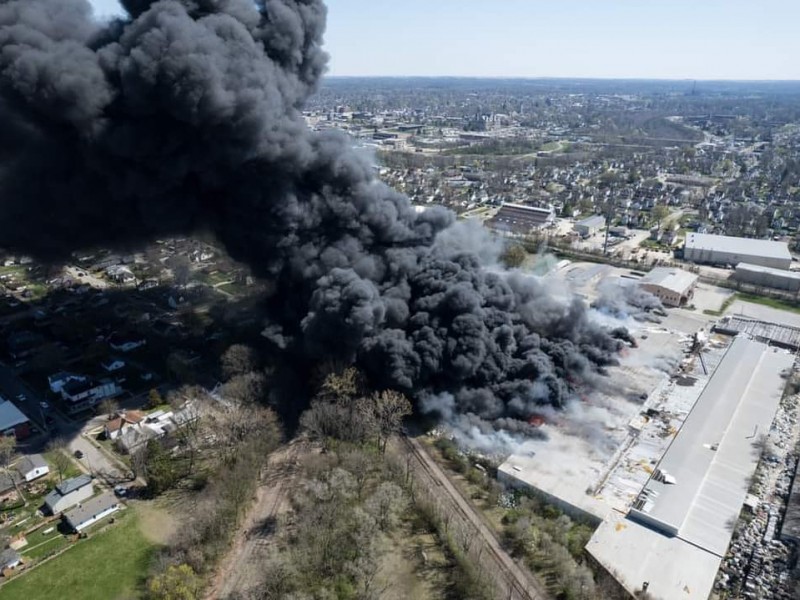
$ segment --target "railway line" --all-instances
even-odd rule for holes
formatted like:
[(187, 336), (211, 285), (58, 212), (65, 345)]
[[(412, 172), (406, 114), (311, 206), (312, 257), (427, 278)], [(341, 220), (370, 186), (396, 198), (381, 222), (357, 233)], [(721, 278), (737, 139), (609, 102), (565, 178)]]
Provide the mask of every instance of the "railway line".
[(471, 557), (484, 565), (485, 571), (494, 581), (497, 598), (508, 600), (544, 600), (549, 598), (543, 587), (525, 568), (518, 565), (502, 547), (490, 526), (485, 519), (449, 479), (442, 469), (434, 461), (417, 440), (407, 437), (401, 437), (401, 445), (416, 464), (414, 471), (419, 483), (429, 489), (433, 489), (437, 500), (447, 505), (442, 509), (450, 508), (452, 516), (460, 521), (462, 525), (475, 532), (469, 553)]

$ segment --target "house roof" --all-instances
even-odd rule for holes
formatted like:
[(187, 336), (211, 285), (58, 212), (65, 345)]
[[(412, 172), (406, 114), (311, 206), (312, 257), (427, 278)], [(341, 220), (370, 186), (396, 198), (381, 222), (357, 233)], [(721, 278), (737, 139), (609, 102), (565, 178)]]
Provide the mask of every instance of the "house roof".
[(2, 401), (0, 404), (0, 431), (5, 431), (23, 423), (30, 421), (14, 404), (9, 401)]
[(106, 492), (88, 499), (88, 500), (64, 513), (64, 517), (74, 529), (101, 513), (115, 506), (119, 503), (116, 497), (110, 492)]
[(47, 467), (49, 470), (49, 465), (41, 454), (25, 455), (16, 463), (15, 467), (17, 471), (24, 475), (29, 472), (38, 468)]
[(605, 218), (601, 215), (593, 215), (582, 220), (576, 223), (576, 226), (597, 227), (601, 227), (605, 225)]
[(19, 554), (13, 548), (8, 548), (0, 552), (0, 567), (5, 567), (11, 564), (20, 562), (21, 558)]
[(136, 424), (142, 421), (146, 416), (140, 411), (127, 411), (116, 418), (108, 422), (105, 427), (107, 431), (116, 431), (122, 428), (126, 424)]
[(92, 479), (90, 475), (86, 474), (83, 474), (78, 476), (68, 479), (56, 486), (55, 490), (61, 495), (67, 495), (83, 487), (92, 483)]

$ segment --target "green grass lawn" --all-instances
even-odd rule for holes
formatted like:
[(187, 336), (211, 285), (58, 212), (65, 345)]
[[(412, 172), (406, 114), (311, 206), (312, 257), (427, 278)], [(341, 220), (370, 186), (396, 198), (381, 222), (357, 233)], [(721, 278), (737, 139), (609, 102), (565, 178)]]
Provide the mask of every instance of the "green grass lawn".
[(759, 296), (744, 292), (737, 293), (737, 295), (740, 300), (747, 302), (764, 305), (776, 309), (796, 313), (800, 313), (800, 307), (796, 304), (778, 299)]
[(155, 547), (140, 532), (138, 519), (131, 509), (121, 515), (117, 513), (118, 523), (86, 540), (77, 542), (75, 547), (30, 572), (19, 576), (0, 588), (0, 596), (5, 600), (63, 600), (66, 596), (83, 600), (112, 600), (133, 595), (143, 582)]

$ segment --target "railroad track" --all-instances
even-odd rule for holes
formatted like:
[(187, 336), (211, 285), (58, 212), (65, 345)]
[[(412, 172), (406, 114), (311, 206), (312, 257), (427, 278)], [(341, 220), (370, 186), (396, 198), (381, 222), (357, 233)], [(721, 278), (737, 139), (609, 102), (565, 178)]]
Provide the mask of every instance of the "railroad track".
[(405, 436), (401, 438), (403, 445), (416, 460), (420, 470), (434, 486), (437, 497), (441, 498), (446, 497), (461, 521), (474, 530), (482, 546), (477, 552), (477, 560), (484, 560), (488, 556), (494, 569), (487, 570), (495, 581), (495, 586), (499, 593), (498, 597), (507, 600), (544, 600), (549, 597), (537, 580), (517, 564), (501, 546), (499, 541), (484, 519), (416, 440)]

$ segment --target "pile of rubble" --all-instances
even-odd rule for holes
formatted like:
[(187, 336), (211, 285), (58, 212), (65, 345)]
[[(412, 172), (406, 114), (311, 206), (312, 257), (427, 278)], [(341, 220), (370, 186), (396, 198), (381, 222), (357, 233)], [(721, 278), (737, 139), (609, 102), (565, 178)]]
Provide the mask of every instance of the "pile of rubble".
[(792, 570), (797, 567), (798, 550), (793, 543), (782, 540), (779, 536), (793, 477), (798, 465), (798, 451), (800, 439), (800, 424), (798, 420), (797, 395), (783, 400), (768, 437), (765, 441), (761, 462), (757, 471), (751, 491), (754, 495), (748, 499), (746, 511), (741, 518), (717, 578), (715, 591), (728, 597), (758, 600), (792, 600), (798, 583), (792, 576)]

